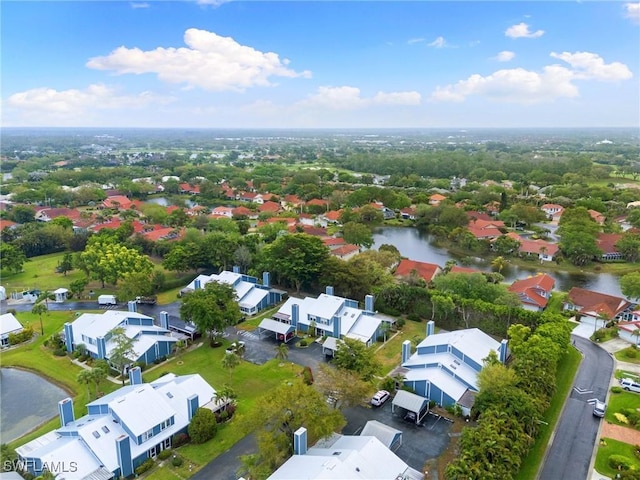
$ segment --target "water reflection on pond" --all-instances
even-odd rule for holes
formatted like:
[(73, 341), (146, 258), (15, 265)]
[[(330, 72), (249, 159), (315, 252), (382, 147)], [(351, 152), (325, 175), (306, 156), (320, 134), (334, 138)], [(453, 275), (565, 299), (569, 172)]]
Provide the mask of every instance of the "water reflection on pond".
[(0, 435), (3, 443), (9, 442), (27, 433), (36, 427), (54, 417), (58, 414), (58, 402), (68, 396), (64, 390), (34, 373), (12, 368), (1, 368), (0, 373), (0, 402), (1, 406), (0, 417)]
[[(375, 242), (372, 248), (376, 249), (383, 244), (394, 245), (400, 252), (402, 256), (418, 261), (433, 263), (444, 267), (448, 260), (455, 260), (460, 264), (461, 258), (450, 253), (445, 249), (436, 245), (432, 236), (424, 233), (415, 228), (397, 227), (383, 227), (375, 230), (373, 237)], [(546, 273), (556, 280), (555, 290), (568, 291), (574, 286), (618, 296), (622, 296), (619, 283), (619, 277), (613, 274), (571, 273), (552, 271), (547, 271), (536, 262), (532, 262), (531, 267), (525, 267), (509, 265), (501, 272), (508, 283), (542, 272)], [(490, 263), (478, 257), (470, 267), (485, 271), (491, 271)]]

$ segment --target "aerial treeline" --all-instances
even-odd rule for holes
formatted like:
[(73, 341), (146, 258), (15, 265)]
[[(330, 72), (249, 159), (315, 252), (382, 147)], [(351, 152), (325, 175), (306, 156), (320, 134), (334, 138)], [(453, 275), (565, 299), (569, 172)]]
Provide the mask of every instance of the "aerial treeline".
[(537, 435), (545, 412), (556, 389), (556, 376), (558, 364), (569, 348), (571, 328), (562, 316), (546, 313), (540, 315), (540, 324), (536, 329), (518, 324), (509, 327), (509, 344), (512, 356), (507, 365), (500, 363), (495, 352), (487, 358), (478, 379), (479, 389), (471, 415), (477, 419), (477, 426), (464, 428), (459, 443), (460, 455), (446, 467), (445, 476), (446, 480), (509, 480), (515, 478)]
[(392, 315), (405, 315), (410, 319), (416, 320), (427, 319), (435, 320), (439, 327), (449, 330), (464, 328), (479, 328), (488, 333), (499, 336), (505, 336), (510, 325), (516, 323), (523, 324), (535, 328), (540, 321), (540, 313), (521, 309), (521, 303), (516, 294), (509, 292), (504, 284), (499, 283), (502, 276), (498, 274), (467, 273), (450, 273), (435, 277), (432, 287), (428, 289), (416, 278), (412, 285), (410, 277), (407, 282), (384, 285), (375, 289), (376, 297), (376, 308), (382, 312)]

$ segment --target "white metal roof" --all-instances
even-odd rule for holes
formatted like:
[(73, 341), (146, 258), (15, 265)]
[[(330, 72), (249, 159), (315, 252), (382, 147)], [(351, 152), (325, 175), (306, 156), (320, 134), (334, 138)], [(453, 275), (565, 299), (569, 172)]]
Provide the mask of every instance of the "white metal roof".
[(425, 398), (413, 393), (403, 390), (398, 390), (392, 402), (393, 405), (401, 407), (409, 411), (418, 413), (424, 410), (425, 406), (428, 405), (429, 400)]
[(483, 365), (483, 360), (492, 351), (498, 352), (501, 344), (487, 334), (476, 328), (471, 329), (467, 329), (435, 334), (427, 337), (417, 346), (417, 352), (422, 347), (440, 345), (451, 345), (473, 360), (480, 365)]
[[(402, 364), (403, 367), (409, 367), (414, 379), (418, 378), (420, 370), (427, 369), (438, 368), (438, 366), (426, 367), (421, 368), (418, 366), (429, 364), (434, 365), (441, 365), (445, 367), (454, 374), (462, 379), (477, 390), (477, 382), (478, 372), (466, 364), (462, 362), (456, 357), (449, 353), (436, 353), (438, 354), (421, 355), (415, 354), (410, 357), (408, 361)], [(426, 374), (424, 374), (426, 380)]]
[(6, 335), (10, 333), (17, 332), (23, 328), (19, 321), (17, 319), (12, 313), (7, 313), (0, 315), (0, 335)]
[(169, 406), (158, 392), (156, 392), (150, 384), (137, 385), (134, 390), (130, 391), (126, 394), (109, 402), (109, 407), (120, 419), (134, 435), (139, 436), (168, 419), (176, 414), (175, 410)]
[(402, 431), (396, 429), (390, 426), (375, 420), (368, 420), (360, 434), (360, 436), (371, 436), (375, 437), (383, 443), (388, 449), (395, 443), (397, 438), (402, 436)]
[(294, 329), (292, 325), (271, 319), (266, 318), (261, 321), (259, 325), (259, 329), (260, 328), (284, 335), (288, 333)]
[(308, 297), (309, 305), (307, 309), (308, 313), (317, 317), (331, 320), (335, 314), (336, 316), (346, 300), (344, 298), (326, 294), (321, 294), (315, 299)]
[(381, 321), (378, 317), (361, 314), (346, 336), (352, 338), (356, 338), (366, 343), (371, 339), (375, 340), (374, 335), (380, 325)]
[(405, 376), (406, 381), (413, 381), (426, 380), (435, 385), (456, 401), (460, 399), (468, 387), (460, 381), (438, 368), (428, 368), (424, 369), (410, 369)]
[(313, 447), (309, 449), (306, 455), (294, 455), (267, 479), (271, 480), (371, 480), (396, 479), (410, 467), (382, 444), (377, 438), (370, 436), (342, 436), (329, 448), (321, 448)]
[(97, 338), (105, 335), (116, 327), (122, 324), (128, 318), (139, 318), (152, 320), (152, 317), (140, 313), (114, 310), (108, 310), (102, 313), (86, 313), (79, 316), (72, 324), (74, 339), (75, 344), (82, 343), (82, 334), (90, 338)]
[[(248, 293), (243, 296), (239, 302), (240, 307), (249, 307), (251, 308), (257, 306), (263, 299), (269, 295), (268, 291), (256, 287), (252, 285)], [(246, 281), (242, 283), (247, 283)]]

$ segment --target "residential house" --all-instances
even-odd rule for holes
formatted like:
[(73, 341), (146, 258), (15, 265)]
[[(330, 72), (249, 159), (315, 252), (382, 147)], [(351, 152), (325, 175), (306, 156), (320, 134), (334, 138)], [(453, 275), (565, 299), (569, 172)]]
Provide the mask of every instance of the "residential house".
[(455, 176), (451, 179), (450, 184), (450, 189), (453, 190), (457, 190), (461, 188), (464, 188), (467, 184), (467, 179), (463, 177), (455, 177)]
[(413, 207), (407, 207), (400, 210), (400, 215), (402, 219), (415, 220), (416, 218), (416, 209)]
[(233, 210), (235, 210), (231, 207), (219, 206), (214, 208), (211, 212), (210, 217), (223, 217), (232, 218), (233, 216)]
[(541, 239), (532, 240), (519, 237), (520, 246), (518, 249), (519, 254), (528, 256), (533, 255), (537, 255), (539, 260), (542, 262), (547, 261), (553, 261), (559, 251), (559, 247), (557, 244), (545, 241)]
[(384, 219), (386, 220), (395, 218), (396, 216), (395, 212), (391, 209), (383, 205), (382, 203), (378, 202), (374, 202), (368, 205), (379, 211), (382, 213)]
[(247, 275), (241, 274), (238, 267), (233, 267), (233, 271), (224, 271), (219, 274), (205, 275), (201, 274), (180, 291), (181, 295), (187, 294), (192, 291), (205, 288), (206, 284), (212, 282), (224, 283), (233, 286), (241, 312), (246, 315), (254, 315), (266, 308), (281, 302), (285, 292), (275, 289), (270, 286), (270, 277), (269, 272), (263, 272), (262, 284), (258, 284), (258, 278)]
[(588, 212), (593, 220), (597, 223), (597, 224), (602, 225), (605, 223), (606, 217), (605, 215), (597, 211), (590, 209), (589, 208)]
[(116, 195), (112, 196), (108, 196), (102, 203), (103, 207), (117, 210), (121, 209), (125, 210), (131, 208), (132, 205), (134, 205), (134, 202), (130, 200), (130, 199), (123, 195)]
[(12, 229), (16, 227), (18, 224), (15, 222), (8, 220), (4, 219), (0, 219), (0, 231), (4, 230), (6, 228)]
[(262, 203), (258, 209), (259, 212), (267, 212), (274, 213), (274, 214), (279, 212), (281, 207), (279, 203), (271, 201), (267, 201)]
[(331, 250), (344, 246), (346, 243), (343, 237), (328, 237), (322, 239), (323, 243)]
[(624, 258), (623, 254), (616, 248), (616, 243), (622, 238), (623, 234), (613, 233), (599, 233), (596, 240), (598, 248), (603, 252), (600, 256), (600, 260), (604, 261), (623, 260)]
[(115, 347), (112, 331), (116, 328), (122, 328), (127, 336), (133, 340), (134, 355), (130, 359), (132, 364), (138, 362), (149, 364), (160, 358), (169, 355), (178, 339), (170, 333), (166, 325), (164, 327), (155, 325), (152, 317), (137, 312), (135, 300), (128, 303), (129, 311), (108, 310), (102, 313), (85, 313), (79, 316), (75, 321), (64, 323), (64, 335), (67, 352), (73, 352), (81, 343), (85, 346), (88, 353), (92, 358), (109, 360), (112, 351)]
[(598, 292), (592, 291), (577, 287), (573, 287), (569, 292), (563, 306), (563, 310), (576, 312), (580, 316), (580, 320), (586, 319), (595, 320), (601, 320), (605, 323), (610, 320), (624, 320), (628, 321), (632, 319), (634, 307), (636, 306), (623, 298)]
[(179, 185), (180, 193), (185, 194), (196, 195), (200, 194), (200, 186), (196, 184), (194, 185), (193, 185), (189, 183), (182, 183)]
[(333, 286), (326, 286), (326, 293), (320, 295), (316, 298), (308, 297), (302, 298), (290, 297), (270, 319), (264, 319), (259, 326), (259, 331), (261, 335), (265, 333), (274, 333), (278, 339), (286, 341), (297, 331), (305, 332), (314, 327), (322, 335), (336, 339), (345, 337), (359, 340), (368, 346), (372, 345), (383, 332), (383, 323), (391, 324), (393, 319), (377, 314), (374, 310), (374, 298), (371, 294), (365, 297), (365, 310), (360, 309), (356, 300), (349, 299), (333, 295)]
[(9, 335), (19, 333), (23, 330), (23, 326), (21, 324), (14, 315), (13, 313), (7, 313), (0, 315), (0, 348), (9, 347)]
[(243, 206), (240, 206), (233, 209), (232, 212), (233, 217), (246, 217), (255, 219), (259, 215), (248, 208)]
[(414, 275), (428, 282), (432, 281), (436, 275), (442, 273), (441, 267), (435, 264), (416, 261), (408, 259), (402, 259), (394, 272), (394, 276), (397, 278), (407, 279)]
[(154, 241), (164, 240), (171, 241), (179, 240), (183, 236), (185, 232), (184, 228), (165, 227), (163, 228), (159, 228), (149, 231), (144, 232), (143, 236), (149, 240)]
[(302, 206), (304, 202), (296, 195), (291, 194), (283, 197), (280, 201), (281, 207), (286, 210), (298, 210)]
[(418, 344), (415, 353), (411, 355), (411, 341), (403, 341), (401, 366), (405, 385), (411, 388), (417, 394), (445, 407), (458, 404), (467, 415), (473, 405), (473, 400), (478, 390), (478, 374), (482, 369), (484, 360), (491, 352), (495, 352), (499, 360), (504, 363), (508, 356), (507, 340), (497, 341), (477, 328), (468, 329), (436, 334), (434, 321), (428, 321), (426, 332), (426, 338)]
[(445, 198), (448, 198), (441, 194), (437, 193), (433, 194), (429, 197), (429, 205), (436, 206), (437, 206), (443, 201), (447, 199)]
[(479, 219), (471, 219), (467, 227), (470, 233), (472, 233), (476, 239), (480, 240), (484, 239), (491, 240), (499, 237), (503, 234), (502, 231), (505, 227), (503, 221), (491, 220), (490, 221)]
[(546, 214), (548, 219), (552, 220), (553, 219), (559, 219), (564, 211), (564, 206), (557, 204), (543, 204), (541, 210)]
[(468, 274), (483, 273), (482, 271), (475, 269), (472, 268), (455, 265), (450, 269), (449, 273), (459, 273)]
[(338, 210), (333, 210), (326, 212), (323, 216), (327, 224), (339, 224), (340, 222), (340, 216), (342, 215), (343, 211), (342, 209)]
[(87, 415), (75, 420), (72, 398), (66, 398), (58, 403), (60, 427), (17, 448), (16, 453), (31, 475), (41, 475), (46, 469), (55, 474), (64, 465), (68, 470), (59, 474), (56, 478), (104, 480), (133, 477), (136, 468), (149, 458), (156, 458), (161, 451), (171, 447), (172, 437), (179, 433), (186, 433), (189, 424), (198, 407), (216, 411), (223, 409), (227, 403), (217, 401), (216, 392), (199, 374), (179, 376), (169, 373), (150, 383), (143, 383), (140, 368), (130, 369), (130, 384), (87, 404)]
[(508, 290), (517, 294), (521, 301), (524, 309), (534, 311), (541, 311), (545, 309), (550, 298), (553, 289), (555, 285), (555, 280), (550, 276), (543, 273), (523, 279), (514, 281)]
[(303, 478), (307, 480), (344, 480), (351, 479), (374, 480), (422, 480), (425, 475), (411, 467), (402, 460), (391, 450), (392, 446), (382, 441), (390, 438), (400, 444), (402, 432), (384, 424), (373, 425), (369, 421), (365, 427), (369, 429), (356, 436), (351, 436), (336, 434), (319, 442), (311, 448), (307, 448), (307, 431), (303, 426), (294, 433), (294, 455), (268, 477), (268, 480), (299, 480)]
[(307, 201), (305, 205), (306, 207), (313, 206), (320, 207), (325, 210), (323, 211), (328, 211), (329, 207), (329, 202), (328, 200), (320, 199), (312, 199), (308, 201)]
[(634, 345), (640, 345), (640, 310), (632, 312), (632, 321), (622, 321), (617, 323), (617, 327), (619, 335), (619, 338), (625, 340)]
[(360, 248), (358, 245), (350, 244), (344, 244), (346, 245), (339, 246), (330, 250), (330, 255), (341, 259), (347, 261), (355, 256), (360, 253)]
[(46, 207), (44, 208), (40, 208), (36, 211), (35, 215), (35, 219), (39, 221), (48, 222), (56, 218), (61, 217), (65, 217), (73, 221), (80, 220), (80, 211), (70, 208), (50, 208)]

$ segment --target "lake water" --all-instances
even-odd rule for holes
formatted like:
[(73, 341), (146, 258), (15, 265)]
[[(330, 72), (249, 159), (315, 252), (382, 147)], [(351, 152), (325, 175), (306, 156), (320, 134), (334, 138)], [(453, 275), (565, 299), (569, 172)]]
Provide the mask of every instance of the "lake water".
[[(402, 256), (417, 261), (432, 263), (444, 267), (448, 260), (455, 260), (460, 264), (461, 258), (449, 253), (445, 248), (438, 247), (435, 243), (433, 237), (414, 228), (400, 227), (385, 227), (374, 230), (374, 244), (372, 248), (376, 249), (383, 244), (394, 245), (400, 252)], [(610, 274), (572, 273), (545, 271), (544, 267), (533, 261), (531, 267), (508, 265), (501, 273), (505, 278), (505, 282), (511, 283), (518, 279), (523, 279), (538, 273), (546, 273), (556, 280), (555, 290), (568, 291), (573, 287), (579, 287), (607, 294), (623, 297), (620, 288), (618, 276)], [(490, 262), (477, 258), (473, 264), (468, 266), (484, 271), (491, 271)]]
[[(171, 205), (169, 201), (166, 197), (155, 197), (147, 200), (145, 201), (148, 203), (153, 203), (166, 207), (170, 205)], [(192, 208), (198, 204), (196, 203), (195, 203), (188, 199), (184, 199), (184, 203), (188, 208)]]
[(31, 372), (10, 368), (1, 368), (0, 373), (0, 403), (2, 407), (0, 414), (0, 435), (3, 444), (20, 437), (45, 422), (58, 415), (58, 402), (69, 396), (63, 389), (39, 376)]

